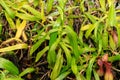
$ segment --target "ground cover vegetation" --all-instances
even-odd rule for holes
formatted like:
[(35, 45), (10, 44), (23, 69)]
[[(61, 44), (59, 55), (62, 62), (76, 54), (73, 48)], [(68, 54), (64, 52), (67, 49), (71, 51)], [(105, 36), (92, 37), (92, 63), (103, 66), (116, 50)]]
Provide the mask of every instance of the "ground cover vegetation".
[(120, 78), (120, 38), (120, 0), (0, 0), (0, 80), (119, 80)]

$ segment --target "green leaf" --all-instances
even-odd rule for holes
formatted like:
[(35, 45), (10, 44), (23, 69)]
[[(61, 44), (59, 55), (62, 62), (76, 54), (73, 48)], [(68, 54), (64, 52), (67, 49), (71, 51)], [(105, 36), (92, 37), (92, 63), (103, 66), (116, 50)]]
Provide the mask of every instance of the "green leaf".
[(98, 27), (100, 24), (100, 22), (104, 21), (104, 18), (105, 20), (107, 16), (106, 15), (100, 19), (98, 19), (100, 20), (96, 22), (95, 20), (94, 23), (94, 24), (90, 26), (90, 27), (85, 34), (85, 37), (88, 38), (91, 34), (94, 29), (95, 29), (94, 35), (96, 38), (97, 34), (97, 31)]
[(108, 58), (108, 61), (112, 62), (119, 61), (120, 59), (120, 54), (114, 56), (112, 56)]
[(105, 0), (99, 0), (100, 4), (101, 7), (103, 11), (106, 11)]
[(58, 0), (59, 6), (62, 8), (60, 9), (64, 9), (65, 4), (67, 0)]
[(57, 8), (60, 14), (60, 18), (61, 18), (63, 24), (64, 17), (64, 13), (61, 7), (57, 6)]
[(114, 5), (113, 3), (110, 7), (108, 14), (108, 20), (109, 26), (116, 26), (116, 14)]
[(49, 47), (51, 49), (49, 49), (47, 58), (48, 62), (51, 66), (53, 66), (56, 58), (56, 54), (55, 50), (57, 46), (60, 41), (60, 36), (58, 35), (58, 29), (60, 28), (60, 24), (61, 22), (59, 16), (57, 19), (53, 24), (53, 29), (52, 30), (56, 29), (57, 31), (51, 32), (50, 34)]
[(93, 65), (95, 61), (96, 57), (94, 57), (96, 56), (92, 57), (92, 59), (90, 59), (87, 70), (86, 71), (86, 76), (87, 80), (91, 80), (92, 72)]
[(67, 72), (63, 72), (61, 75), (60, 73), (60, 77), (59, 75), (55, 80), (63, 80), (66, 76), (70, 74), (70, 72), (68, 71)]
[(103, 49), (107, 49), (108, 47), (108, 31), (107, 33), (106, 29), (102, 35), (102, 41)]
[(2, 23), (0, 21), (0, 36), (2, 32)]
[(33, 14), (36, 18), (41, 19), (41, 13), (30, 6), (28, 5), (23, 5), (22, 7), (24, 8)]
[(65, 55), (67, 59), (67, 65), (70, 66), (71, 65), (71, 61), (72, 57), (71, 56), (70, 51), (65, 45), (65, 43), (61, 42), (60, 44), (65, 53)]
[(80, 75), (80, 73), (78, 73), (74, 76), (76, 76), (76, 80), (83, 80)]
[(39, 0), (34, 0), (34, 6), (37, 7), (39, 3)]
[(90, 18), (90, 20), (93, 24), (96, 23), (96, 18), (95, 20), (94, 16), (89, 13), (85, 13), (85, 15), (86, 15), (89, 20)]
[(52, 9), (54, 0), (47, 0), (47, 13), (49, 13)]
[(5, 76), (6, 76), (5, 73), (10, 71), (5, 70), (4, 72), (0, 70), (0, 80), (4, 80)]
[(54, 32), (50, 34), (49, 46), (51, 47), (54, 42), (55, 42), (57, 38), (58, 32)]
[(6, 59), (0, 57), (0, 68), (8, 70), (11, 74), (16, 75), (20, 74), (19, 73), (19, 71), (17, 67), (10, 61)]
[(25, 69), (25, 70), (18, 75), (21, 77), (29, 73), (33, 73), (31, 72), (35, 71), (35, 69), (30, 67), (30, 68)]
[(86, 46), (87, 47), (81, 48), (80, 47), (79, 52), (80, 54), (88, 52), (93, 52), (97, 50), (95, 48), (91, 48)]
[(46, 21), (45, 13), (44, 8), (45, 8), (45, 4), (44, 1), (41, 0), (40, 3), (41, 7), (40, 5), (41, 9), (41, 16), (42, 22), (43, 24), (45, 20)]
[(46, 47), (37, 53), (35, 62), (38, 62), (39, 60), (42, 56), (49, 48), (49, 46), (46, 46)]
[(48, 52), (47, 59), (48, 62), (51, 67), (53, 66), (56, 60), (56, 52), (55, 51), (57, 47), (59, 42), (60, 42), (60, 38), (57, 38), (57, 39), (51, 46)]
[(32, 21), (36, 21), (41, 20), (35, 16), (31, 15), (27, 13), (16, 13), (16, 16), (24, 20)]
[(37, 35), (34, 37), (33, 41), (34, 41), (38, 40), (42, 33), (44, 32), (45, 28), (42, 28), (42, 29), (38, 31)]
[(32, 55), (38, 48), (45, 40), (48, 34), (45, 35), (40, 39), (31, 47), (30, 51), (30, 55)]
[(50, 76), (51, 80), (55, 80), (58, 76), (60, 73), (63, 63), (63, 56), (61, 54), (62, 50), (60, 49), (58, 52), (57, 59), (56, 57), (56, 62), (52, 72)]
[(0, 3), (1, 5), (5, 10), (12, 19), (15, 18), (15, 14), (14, 11), (12, 11), (4, 1), (5, 0), (0, 0)]
[(5, 16), (9, 24), (11, 29), (16, 29), (16, 27), (11, 17), (5, 12)]
[(109, 42), (110, 46), (112, 49), (113, 50), (117, 49), (116, 48), (116, 45), (111, 35), (109, 37)]
[(90, 36), (92, 32), (95, 28), (96, 27), (98, 27), (99, 23), (97, 21), (95, 24), (91, 25), (89, 29), (86, 31), (85, 36), (87, 38)]
[(80, 9), (83, 13), (85, 10), (84, 4), (85, 0), (82, 0), (80, 3)]
[[(50, 34), (49, 47), (53, 46), (52, 45), (56, 40), (58, 35), (58, 31), (57, 31), (55, 32), (50, 33)], [(57, 19), (53, 24), (53, 29), (58, 29), (60, 26), (61, 21), (59, 17)]]
[(118, 36), (118, 46), (120, 46), (120, 30), (119, 26), (117, 24), (118, 27), (116, 27)]
[(76, 60), (73, 56), (72, 60), (71, 65), (72, 72), (76, 75), (78, 72), (77, 63), (76, 65)]
[(99, 76), (95, 70), (93, 70), (93, 75), (94, 73), (95, 80), (100, 80)]
[(72, 46), (74, 55), (76, 58), (77, 60), (80, 54), (79, 53), (78, 47), (77, 34), (72, 30), (73, 29), (68, 26), (66, 26), (66, 29), (67, 35), (69, 39), (70, 45)]

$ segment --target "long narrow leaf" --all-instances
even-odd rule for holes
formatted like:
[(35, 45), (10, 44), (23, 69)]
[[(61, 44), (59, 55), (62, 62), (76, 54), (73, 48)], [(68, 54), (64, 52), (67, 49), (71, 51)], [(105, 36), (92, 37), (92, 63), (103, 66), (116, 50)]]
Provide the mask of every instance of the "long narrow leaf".
[(20, 38), (20, 36), (21, 36), (26, 25), (26, 20), (22, 20), (24, 21), (19, 25), (21, 26), (17, 27), (17, 31), (15, 37), (16, 38)]
[(116, 26), (116, 14), (114, 5), (113, 3), (110, 7), (108, 14), (108, 20), (109, 26)]
[(60, 73), (61, 67), (62, 69), (63, 60), (63, 56), (61, 54), (62, 50), (61, 52), (61, 48), (58, 53), (56, 62), (52, 72), (50, 78), (52, 79), (50, 80), (55, 80), (58, 76)]
[(105, 30), (102, 36), (102, 44), (103, 42), (102, 46), (103, 44), (103, 49), (107, 49), (108, 47), (108, 32)]
[(0, 68), (8, 70), (8, 71), (14, 75), (18, 75), (19, 73), (19, 71), (17, 67), (10, 61), (6, 59), (0, 57)]
[(79, 55), (78, 47), (77, 34), (68, 26), (66, 26), (66, 30), (69, 40), (71, 47), (72, 45), (74, 55), (77, 59), (78, 58), (80, 54)]
[(15, 18), (15, 14), (8, 6), (4, 1), (5, 0), (0, 0), (0, 3), (2, 6), (6, 11), (11, 18)]
[[(119, 27), (115, 27), (117, 28), (118, 40), (118, 46), (120, 46), (120, 28)], [(118, 25), (117, 24), (117, 26), (118, 26)]]
[(49, 48), (47, 45), (44, 49), (37, 53), (36, 59), (35, 62), (37, 62), (42, 56)]
[(44, 9), (45, 5), (44, 1), (41, 0), (40, 2), (41, 4), (41, 16), (42, 22), (43, 24), (46, 20)]
[(105, 1), (106, 0), (99, 0), (100, 4), (100, 5), (104, 12), (106, 10)]
[(114, 41), (113, 40), (112, 36), (110, 34), (109, 39), (110, 37), (109, 42), (110, 46), (112, 50), (115, 50), (116, 49), (116, 45)]
[(52, 9), (53, 4), (54, 0), (48, 0), (47, 3), (47, 13), (49, 13)]
[(34, 71), (36, 70), (33, 68), (28, 68), (26, 69), (18, 75), (21, 77), (25, 75)]
[(95, 80), (100, 80), (99, 76), (95, 70), (93, 70), (93, 75), (94, 73)]
[(41, 20), (35, 16), (31, 15), (27, 13), (16, 13), (16, 16), (22, 19), (32, 21), (36, 21)]
[(86, 15), (89, 20), (90, 18), (90, 20), (93, 24), (97, 21), (96, 20), (93, 15), (92, 15), (89, 13), (85, 13), (85, 15)]
[(61, 46), (65, 53), (67, 60), (67, 65), (70, 66), (71, 65), (71, 61), (72, 57), (70, 53), (70, 51), (65, 45), (65, 43), (61, 42), (63, 43), (60, 43)]
[(112, 56), (108, 58), (108, 61), (115, 62), (115, 61), (119, 61), (120, 59), (120, 54), (117, 55), (113, 56)]
[(1, 22), (0, 23), (0, 34), (1, 36), (3, 26)]
[(71, 65), (72, 72), (76, 75), (78, 72), (77, 63), (76, 65), (76, 60), (73, 56), (72, 60)]
[(28, 47), (28, 45), (23, 43), (24, 44), (18, 44), (11, 46), (3, 48), (0, 48), (0, 52), (5, 52), (14, 50), (23, 49), (27, 49)]
[(38, 41), (31, 47), (30, 51), (30, 55), (32, 55), (38, 48), (45, 40), (48, 34), (45, 35)]
[(60, 38), (59, 38), (55, 41), (57, 42), (54, 42), (49, 50), (47, 57), (47, 60), (50, 66), (53, 66), (56, 60), (56, 52), (55, 51), (57, 47), (59, 42), (60, 42)]
[(59, 75), (55, 80), (63, 80), (66, 76), (70, 74), (70, 72), (68, 71), (66, 72), (65, 72), (61, 74), (60, 73), (60, 77)]
[(96, 58), (95, 55), (89, 62), (88, 68), (87, 68), (86, 72), (86, 76), (87, 80), (91, 80), (91, 75), (92, 77), (91, 73), (92, 75), (92, 70), (94, 62)]
[(30, 12), (36, 17), (40, 19), (41, 19), (41, 13), (30, 6), (28, 5), (23, 5), (22, 7), (26, 9)]
[(5, 16), (10, 26), (10, 28), (15, 29), (16, 29), (15, 25), (11, 17), (5, 12)]

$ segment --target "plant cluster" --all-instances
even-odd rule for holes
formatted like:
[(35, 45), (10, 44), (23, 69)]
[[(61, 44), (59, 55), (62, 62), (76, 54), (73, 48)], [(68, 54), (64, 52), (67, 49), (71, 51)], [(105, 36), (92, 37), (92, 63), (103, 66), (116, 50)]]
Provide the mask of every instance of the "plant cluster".
[[(0, 80), (23, 80), (27, 74), (27, 79), (33, 79), (33, 75), (41, 74), (43, 75), (34, 79), (35, 80), (45, 80), (49, 79), (54, 80), (94, 80), (109, 80), (118, 79), (119, 71), (120, 65), (118, 65), (120, 58), (119, 50), (120, 48), (120, 14), (119, 1), (115, 0), (0, 0), (0, 57)], [(9, 59), (9, 56), (12, 56), (12, 59), (15, 59), (15, 62)], [(39, 71), (43, 67), (44, 72)]]

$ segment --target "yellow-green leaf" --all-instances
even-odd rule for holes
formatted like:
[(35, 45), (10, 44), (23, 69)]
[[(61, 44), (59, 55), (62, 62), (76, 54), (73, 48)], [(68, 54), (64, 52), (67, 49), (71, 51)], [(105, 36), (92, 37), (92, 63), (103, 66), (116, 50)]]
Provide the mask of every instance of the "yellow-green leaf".
[(101, 7), (104, 12), (106, 10), (105, 1), (106, 0), (99, 0), (100, 4)]
[(31, 21), (36, 21), (40, 20), (40, 19), (33, 15), (31, 15), (27, 13), (16, 13), (16, 16), (20, 18), (21, 19)]
[(19, 27), (17, 27), (17, 31), (15, 37), (16, 38), (20, 38), (20, 36), (21, 36), (24, 29), (26, 25), (26, 20), (22, 20), (24, 21), (21, 23)]
[(18, 44), (11, 46), (6, 47), (4, 48), (0, 48), (0, 52), (5, 52), (14, 50), (23, 49), (27, 49), (28, 47), (28, 45), (23, 43), (24, 44)]
[(47, 45), (44, 49), (38, 52), (36, 58), (35, 62), (39, 62), (38, 61), (42, 56), (49, 48)]
[(16, 29), (16, 27), (11, 17), (5, 12), (5, 16), (10, 26), (11, 27), (9, 28)]
[(112, 49), (113, 50), (117, 49), (116, 48), (115, 42), (114, 41), (111, 35), (109, 37), (109, 42), (110, 46)]
[(47, 13), (49, 13), (52, 9), (53, 4), (54, 0), (47, 0)]
[(14, 19), (12, 18), (15, 18), (15, 14), (14, 11), (12, 11), (4, 1), (5, 0), (0, 0), (0, 3), (2, 7), (3, 7), (10, 17), (10, 18)]
[(41, 13), (30, 6), (28, 5), (23, 5), (23, 9), (24, 7), (26, 9), (30, 12), (36, 17), (40, 19), (41, 19)]
[(108, 20), (109, 26), (116, 26), (116, 14), (114, 5), (113, 2), (109, 9), (108, 16)]
[(114, 2), (116, 0), (107, 0), (107, 1), (110, 7)]
[(92, 25), (93, 24), (89, 24), (85, 25), (81, 27), (81, 31), (84, 31), (89, 29)]
[(89, 62), (88, 67), (86, 71), (86, 76), (87, 80), (91, 80), (92, 71), (93, 65), (95, 61), (96, 57), (94, 55), (93, 57)]
[(71, 65), (71, 61), (72, 57), (71, 56), (70, 51), (67, 47), (66, 45), (65, 47), (65, 43), (61, 42), (60, 44), (65, 53), (65, 55), (67, 59), (67, 65), (70, 66)]
[(50, 77), (52, 79), (50, 80), (55, 80), (58, 76), (60, 73), (63, 63), (63, 56), (61, 54), (62, 50), (60, 49), (58, 52), (57, 59), (54, 67)]
[(71, 67), (72, 71), (75, 75), (78, 73), (77, 63), (76, 65), (76, 60), (73, 56), (71, 63)]
[(27, 68), (22, 72), (18, 75), (21, 77), (25, 75), (34, 71), (36, 70), (32, 67), (28, 67), (30, 68)]

